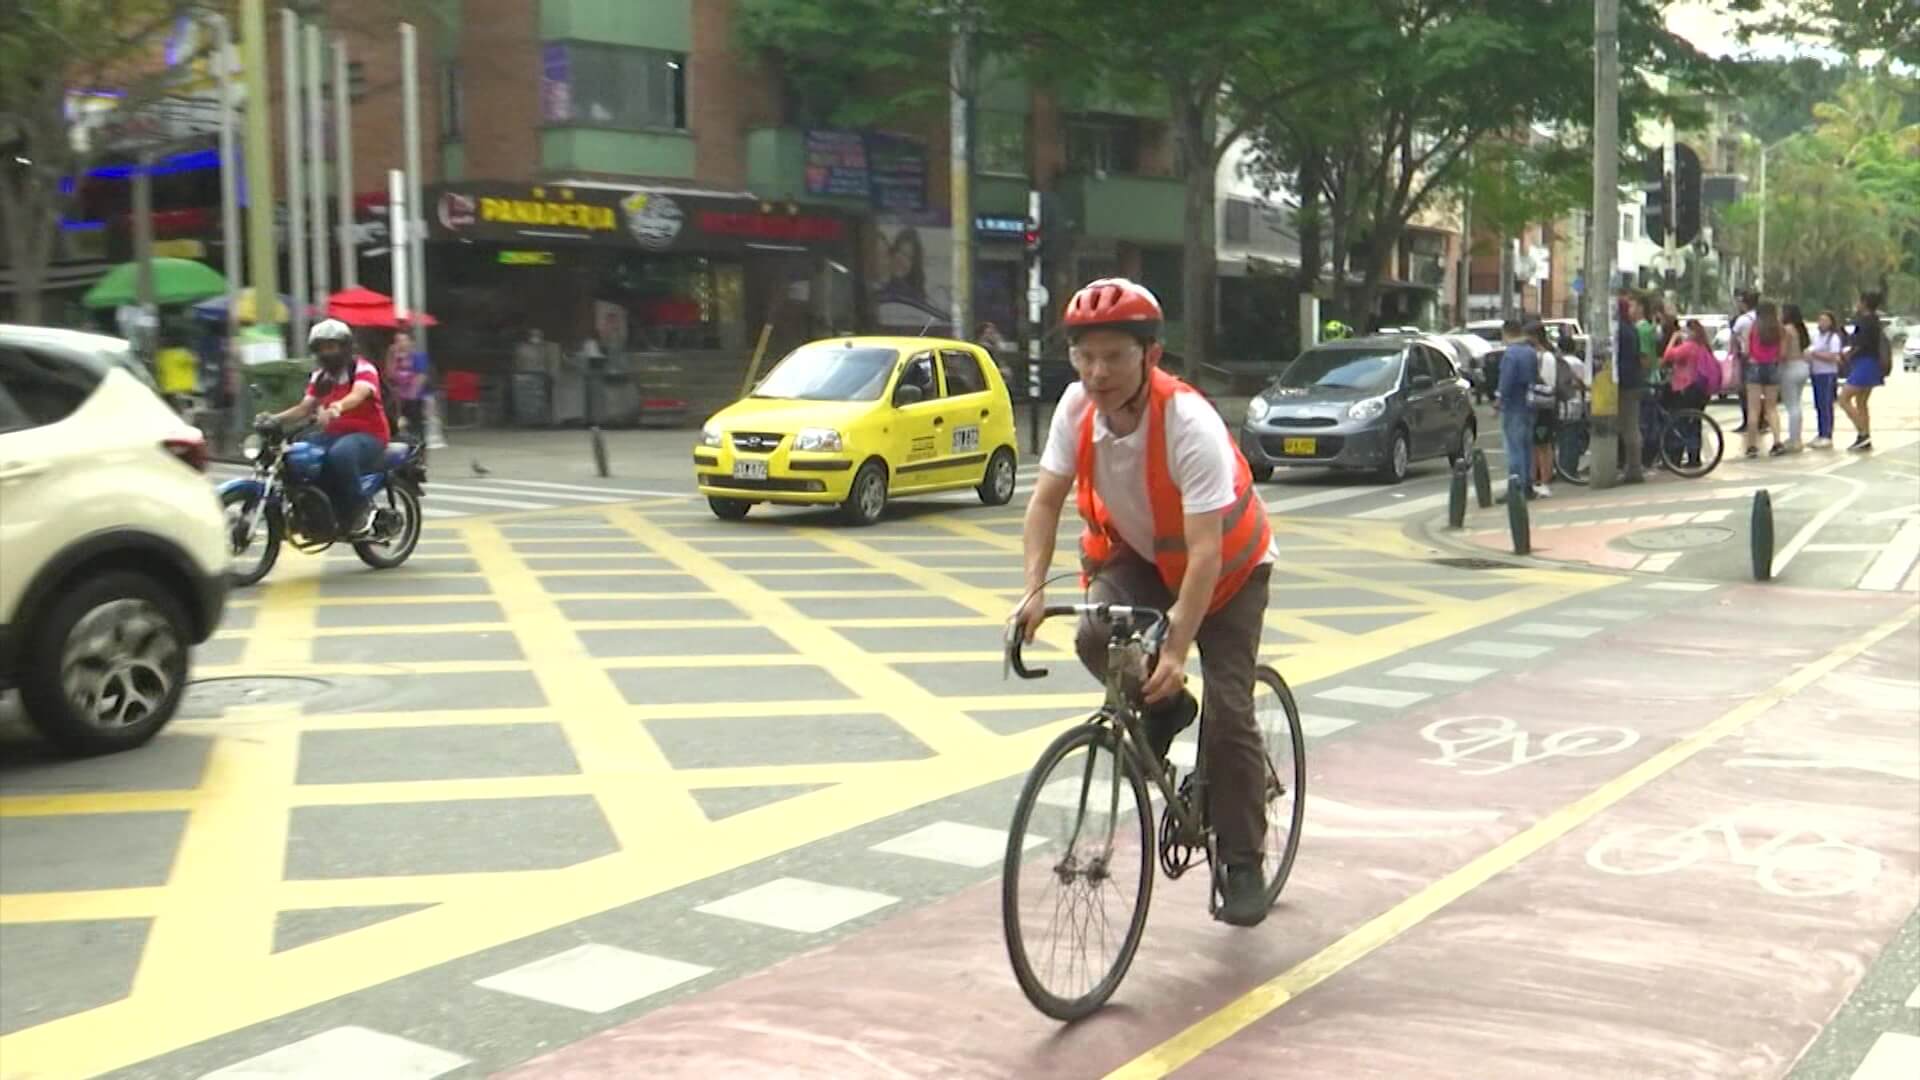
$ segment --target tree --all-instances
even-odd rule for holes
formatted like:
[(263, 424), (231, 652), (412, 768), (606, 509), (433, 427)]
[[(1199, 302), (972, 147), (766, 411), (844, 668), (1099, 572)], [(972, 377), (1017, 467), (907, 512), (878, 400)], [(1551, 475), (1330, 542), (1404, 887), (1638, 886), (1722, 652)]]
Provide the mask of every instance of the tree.
[(1728, 0), (1731, 11), (1751, 17), (1741, 28), (1740, 37), (1749, 40), (1758, 35), (1775, 34), (1820, 39), (1852, 54), (1875, 52), (1911, 68), (1920, 66), (1920, 17), (1916, 17), (1913, 0)]
[(1813, 125), (1813, 105), (1832, 99), (1853, 70), (1847, 65), (1829, 63), (1815, 57), (1803, 56), (1788, 60), (1756, 60), (1747, 62), (1738, 67), (1735, 82), (1745, 130), (1763, 143), (1770, 145)]
[(945, 58), (951, 27), (950, 21), (929, 17), (925, 5), (903, 0), (742, 0), (737, 14), (737, 43), (758, 58), (780, 81), (787, 123), (803, 126), (862, 126), (888, 116), (932, 108), (943, 102), (949, 87)]

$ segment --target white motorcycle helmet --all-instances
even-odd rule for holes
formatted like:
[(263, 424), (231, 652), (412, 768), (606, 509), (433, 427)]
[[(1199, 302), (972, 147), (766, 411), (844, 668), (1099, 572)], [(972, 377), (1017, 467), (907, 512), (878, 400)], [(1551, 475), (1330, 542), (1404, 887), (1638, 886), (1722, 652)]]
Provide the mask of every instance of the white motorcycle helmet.
[(345, 347), (333, 356), (330, 363), (325, 360), (321, 361), (323, 366), (336, 369), (344, 366), (353, 354), (354, 340), (351, 328), (340, 320), (329, 318), (316, 323), (310, 330), (307, 337), (307, 348), (310, 356), (321, 359), (318, 349), (322, 343), (335, 343)]

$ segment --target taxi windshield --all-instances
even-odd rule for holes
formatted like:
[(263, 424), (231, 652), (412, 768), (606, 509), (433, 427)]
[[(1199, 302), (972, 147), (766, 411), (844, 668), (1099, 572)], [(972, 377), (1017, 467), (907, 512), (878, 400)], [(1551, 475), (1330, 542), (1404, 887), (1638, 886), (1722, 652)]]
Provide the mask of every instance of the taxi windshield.
[(892, 348), (823, 343), (813, 343), (801, 347), (783, 359), (750, 396), (755, 398), (824, 401), (877, 401), (884, 392), (899, 354)]

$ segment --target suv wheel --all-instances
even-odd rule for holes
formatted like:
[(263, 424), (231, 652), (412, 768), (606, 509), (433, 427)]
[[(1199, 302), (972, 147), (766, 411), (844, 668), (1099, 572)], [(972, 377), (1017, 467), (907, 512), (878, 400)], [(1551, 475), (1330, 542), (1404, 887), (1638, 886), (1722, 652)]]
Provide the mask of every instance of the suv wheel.
[(129, 749), (147, 742), (171, 719), (182, 697), (187, 679), (191, 628), (178, 600), (158, 581), (138, 573), (115, 570), (78, 586), (52, 606), (38, 623), (27, 628), (26, 671), (20, 689), (28, 720), (40, 733), (66, 753), (94, 755)]

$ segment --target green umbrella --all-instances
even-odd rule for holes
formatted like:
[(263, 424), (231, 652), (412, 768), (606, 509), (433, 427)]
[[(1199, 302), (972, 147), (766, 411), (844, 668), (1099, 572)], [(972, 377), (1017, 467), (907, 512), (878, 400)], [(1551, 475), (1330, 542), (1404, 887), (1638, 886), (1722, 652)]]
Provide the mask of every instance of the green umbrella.
[[(161, 305), (193, 303), (226, 292), (226, 281), (220, 273), (200, 262), (187, 259), (161, 257), (151, 259), (154, 301)], [(110, 308), (137, 303), (137, 263), (126, 263), (115, 267), (84, 295), (82, 303), (91, 308)]]

